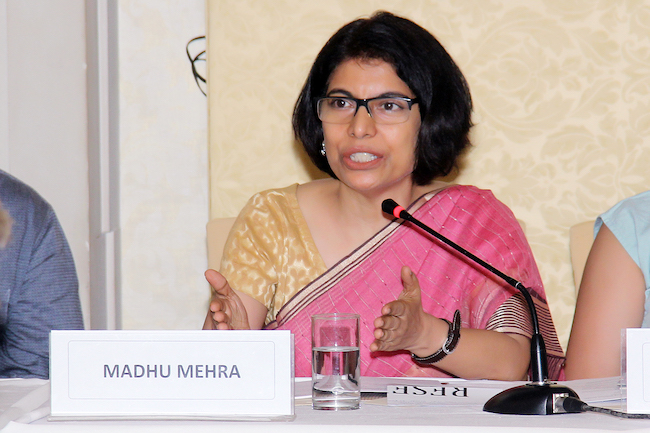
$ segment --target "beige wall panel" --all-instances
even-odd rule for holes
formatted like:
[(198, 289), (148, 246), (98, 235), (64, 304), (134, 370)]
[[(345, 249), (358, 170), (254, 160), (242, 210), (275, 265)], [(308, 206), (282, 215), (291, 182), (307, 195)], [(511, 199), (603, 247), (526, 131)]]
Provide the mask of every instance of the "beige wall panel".
[(157, 0), (120, 0), (118, 6), (119, 38), (119, 102), (120, 242), (120, 284), (121, 328), (126, 329), (201, 329), (210, 293), (203, 274), (207, 265), (205, 233), (205, 220), (208, 216), (207, 122), (206, 101), (192, 78), (190, 64), (185, 53), (185, 43), (205, 31), (205, 4), (203, 0), (176, 0), (161, 2)]
[(648, 188), (650, 184), (650, 50), (650, 1), (532, 0), (413, 1), (331, 0), (326, 2), (214, 0), (209, 1), (209, 81), (211, 196), (211, 217), (235, 216), (251, 194), (260, 190), (310, 180), (315, 171), (303, 162), (291, 136), (290, 117), (293, 105), (314, 56), (333, 32), (350, 20), (382, 8), (409, 17), (431, 31), (442, 42), (468, 78), (475, 105), (474, 145), (455, 181), (490, 189), (526, 223), (526, 232), (539, 265), (561, 342), (567, 345), (575, 299), (568, 245), (570, 225), (593, 218), (619, 200)]

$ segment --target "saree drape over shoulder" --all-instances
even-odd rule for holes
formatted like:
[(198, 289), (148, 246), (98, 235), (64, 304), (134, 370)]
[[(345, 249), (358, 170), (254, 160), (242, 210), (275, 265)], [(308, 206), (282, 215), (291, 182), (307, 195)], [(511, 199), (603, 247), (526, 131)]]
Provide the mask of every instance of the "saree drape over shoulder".
[[(455, 309), (460, 310), (463, 327), (496, 331), (531, 336), (530, 316), (524, 301), (517, 290), (436, 239), (402, 220), (394, 220), (357, 249), (330, 269), (319, 271), (318, 277), (294, 290), (280, 287), (278, 273), (292, 267), (283, 262), (274, 266), (269, 248), (277, 254), (283, 243), (252, 233), (244, 243), (251, 253), (264, 256), (268, 262), (260, 266), (267, 270), (255, 277), (257, 281), (265, 280), (266, 290), (249, 289), (246, 271), (234, 269), (252, 259), (233, 250), (241, 241), (236, 241), (254, 221), (275, 212), (261, 211), (259, 198), (248, 203), (249, 215), (257, 215), (247, 221), (245, 215), (236, 227), (230, 257), (227, 248), (221, 270), (234, 288), (250, 294), (269, 307), (266, 329), (290, 329), (295, 337), (295, 376), (311, 376), (310, 315), (333, 312), (355, 312), (361, 315), (361, 376), (448, 376), (434, 366), (420, 366), (414, 363), (407, 351), (370, 353), (368, 347), (373, 340), (373, 321), (379, 315), (383, 305), (396, 299), (402, 290), (400, 271), (403, 266), (409, 266), (417, 276), (421, 287), (423, 308), (428, 313), (451, 321)], [(425, 196), (410, 206), (409, 210), (415, 217), (529, 288), (536, 305), (541, 329), (548, 351), (549, 378), (557, 379), (564, 356), (547, 305), (540, 276), (528, 243), (513, 213), (488, 191), (469, 186), (456, 185)], [(294, 227), (305, 239), (306, 249), (315, 248), (310, 234)], [(315, 256), (307, 254), (316, 268), (324, 266), (316, 251)], [(285, 220), (284, 224), (303, 224), (295, 215)], [(295, 193), (295, 186), (291, 189), (279, 190), (284, 201), (287, 193)], [(299, 268), (303, 269), (305, 260), (302, 256)], [(275, 302), (277, 291), (282, 303)], [(293, 268), (289, 273), (302, 274)]]

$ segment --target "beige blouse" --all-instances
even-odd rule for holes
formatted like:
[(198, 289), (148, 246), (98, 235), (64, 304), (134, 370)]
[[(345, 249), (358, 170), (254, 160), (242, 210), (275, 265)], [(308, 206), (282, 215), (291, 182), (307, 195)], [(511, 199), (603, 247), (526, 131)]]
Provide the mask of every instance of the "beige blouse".
[(232, 288), (249, 295), (266, 306), (268, 310), (265, 324), (275, 320), (277, 313), (291, 297), (328, 269), (318, 251), (303, 215), (299, 207), (296, 195), (298, 183), (285, 188), (269, 190), (254, 195), (241, 211), (230, 232), (225, 247), (220, 269)]

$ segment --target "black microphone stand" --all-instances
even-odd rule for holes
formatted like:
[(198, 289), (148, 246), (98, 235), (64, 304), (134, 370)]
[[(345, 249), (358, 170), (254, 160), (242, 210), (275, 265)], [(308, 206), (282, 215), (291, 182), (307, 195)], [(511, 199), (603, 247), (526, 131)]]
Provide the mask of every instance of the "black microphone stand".
[(533, 334), (531, 338), (531, 383), (511, 388), (498, 393), (485, 403), (483, 410), (490, 412), (504, 414), (543, 415), (568, 412), (562, 405), (565, 398), (570, 397), (579, 398), (576, 392), (568, 387), (549, 382), (548, 378), (547, 355), (544, 341), (539, 329), (539, 323), (533, 300), (527, 288), (520, 282), (505, 274), (413, 217), (392, 199), (385, 199), (382, 204), (382, 210), (386, 213), (410, 222), (483, 267), (499, 277), (516, 289), (524, 296), (531, 314), (531, 320), (533, 328)]

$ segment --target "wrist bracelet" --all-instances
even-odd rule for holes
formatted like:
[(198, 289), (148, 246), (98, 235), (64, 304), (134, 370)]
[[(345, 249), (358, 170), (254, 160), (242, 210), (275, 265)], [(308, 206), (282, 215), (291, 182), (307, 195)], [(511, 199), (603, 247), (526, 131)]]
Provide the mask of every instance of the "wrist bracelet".
[(441, 360), (449, 354), (453, 352), (457, 345), (460, 338), (461, 320), (459, 310), (456, 310), (453, 317), (453, 322), (443, 319), (449, 326), (448, 336), (442, 347), (434, 353), (425, 357), (419, 357), (412, 353), (411, 356), (414, 361), (420, 364), (432, 364)]

